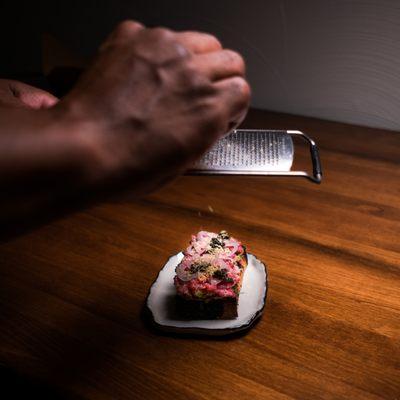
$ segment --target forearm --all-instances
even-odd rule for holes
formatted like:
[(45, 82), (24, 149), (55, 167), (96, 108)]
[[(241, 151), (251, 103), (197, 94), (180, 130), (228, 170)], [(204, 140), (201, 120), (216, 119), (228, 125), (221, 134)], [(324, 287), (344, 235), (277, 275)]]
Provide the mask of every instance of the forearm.
[[(63, 199), (76, 197), (90, 184), (94, 153), (91, 148), (90, 141), (90, 129), (82, 130), (82, 122), (68, 117), (56, 107), (48, 110), (34, 110), (11, 108), (0, 108), (0, 222), (3, 227), (15, 221), (31, 217), (50, 205), (54, 208), (64, 206)], [(84, 132), (88, 135), (85, 139)]]

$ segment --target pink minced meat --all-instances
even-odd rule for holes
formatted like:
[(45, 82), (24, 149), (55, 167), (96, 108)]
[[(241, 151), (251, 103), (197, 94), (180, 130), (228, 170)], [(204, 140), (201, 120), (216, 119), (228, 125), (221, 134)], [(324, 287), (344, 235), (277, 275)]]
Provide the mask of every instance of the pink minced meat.
[(224, 230), (218, 234), (204, 231), (200, 231), (197, 235), (192, 235), (189, 247), (184, 252), (184, 257), (180, 263), (176, 268), (176, 275), (174, 278), (174, 283), (178, 294), (188, 299), (204, 300), (205, 299), (216, 298), (237, 297), (243, 270), (247, 263), (245, 249), (241, 243), (228, 235)]

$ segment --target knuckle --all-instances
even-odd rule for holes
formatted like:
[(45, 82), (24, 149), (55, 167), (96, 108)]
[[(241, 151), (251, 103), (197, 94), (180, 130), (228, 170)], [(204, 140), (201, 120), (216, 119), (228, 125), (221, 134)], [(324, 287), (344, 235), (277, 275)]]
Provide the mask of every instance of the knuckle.
[(138, 37), (136, 44), (136, 49), (146, 58), (150, 60), (159, 66), (164, 65), (164, 66), (171, 65), (179, 61), (187, 57), (188, 53), (185, 47), (176, 40), (176, 35), (169, 29), (162, 27), (154, 27), (156, 28), (144, 29)]
[(190, 55), (190, 54), (185, 46), (176, 41), (171, 41), (171, 47), (172, 47), (174, 51), (174, 55), (176, 59), (181, 60), (181, 61), (189, 59)]
[(132, 20), (124, 20), (118, 24), (115, 30), (115, 36), (118, 37), (124, 37), (129, 36), (134, 33), (138, 31), (138, 29), (142, 28), (144, 26), (139, 23)]
[(222, 45), (220, 41), (213, 35), (208, 33), (202, 33), (203, 37), (211, 44), (212, 44), (214, 48), (217, 48), (222, 49)]
[(242, 78), (238, 77), (232, 80), (232, 83), (233, 89), (238, 96), (243, 102), (244, 103), (248, 103), (250, 99), (251, 92), (250, 87), (246, 80)]
[(226, 61), (232, 65), (235, 65), (238, 71), (243, 72), (244, 72), (245, 68), (245, 63), (243, 58), (240, 54), (235, 51), (228, 49), (224, 51)]
[(148, 32), (151, 37), (155, 40), (171, 40), (173, 36), (173, 32), (170, 30), (166, 28), (162, 27), (156, 27), (154, 28), (148, 29)]

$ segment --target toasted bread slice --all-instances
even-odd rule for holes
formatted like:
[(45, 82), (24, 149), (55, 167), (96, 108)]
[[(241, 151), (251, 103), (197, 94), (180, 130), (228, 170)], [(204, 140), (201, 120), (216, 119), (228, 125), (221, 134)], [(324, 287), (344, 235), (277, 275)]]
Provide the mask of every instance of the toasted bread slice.
[(184, 259), (177, 268), (177, 275), (174, 281), (177, 289), (176, 308), (179, 315), (185, 319), (235, 319), (238, 315), (238, 301), (248, 260), (245, 247), (235, 239), (230, 237), (226, 232), (222, 231), (219, 235), (207, 232), (201, 232), (192, 238), (191, 245), (184, 254)]

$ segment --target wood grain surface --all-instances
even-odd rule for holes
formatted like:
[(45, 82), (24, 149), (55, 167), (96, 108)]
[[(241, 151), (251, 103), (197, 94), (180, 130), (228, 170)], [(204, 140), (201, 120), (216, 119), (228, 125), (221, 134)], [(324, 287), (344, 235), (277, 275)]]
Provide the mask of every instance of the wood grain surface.
[[(128, 399), (400, 399), (400, 134), (298, 117), (253, 111), (245, 125), (251, 127), (303, 129), (320, 145), (325, 176), (321, 186), (302, 180), (281, 178), (209, 177), (183, 177), (156, 193), (142, 200), (101, 205), (63, 218), (0, 244), (0, 363), (4, 377), (15, 385), (16, 393), (23, 386), (53, 398)], [(161, 335), (147, 326), (141, 312), (148, 289), (167, 258), (185, 247), (191, 234), (201, 229), (214, 230), (225, 229), (245, 243), (249, 250), (268, 265), (270, 277), (268, 300), (263, 318), (248, 334), (228, 339), (210, 339)]]

